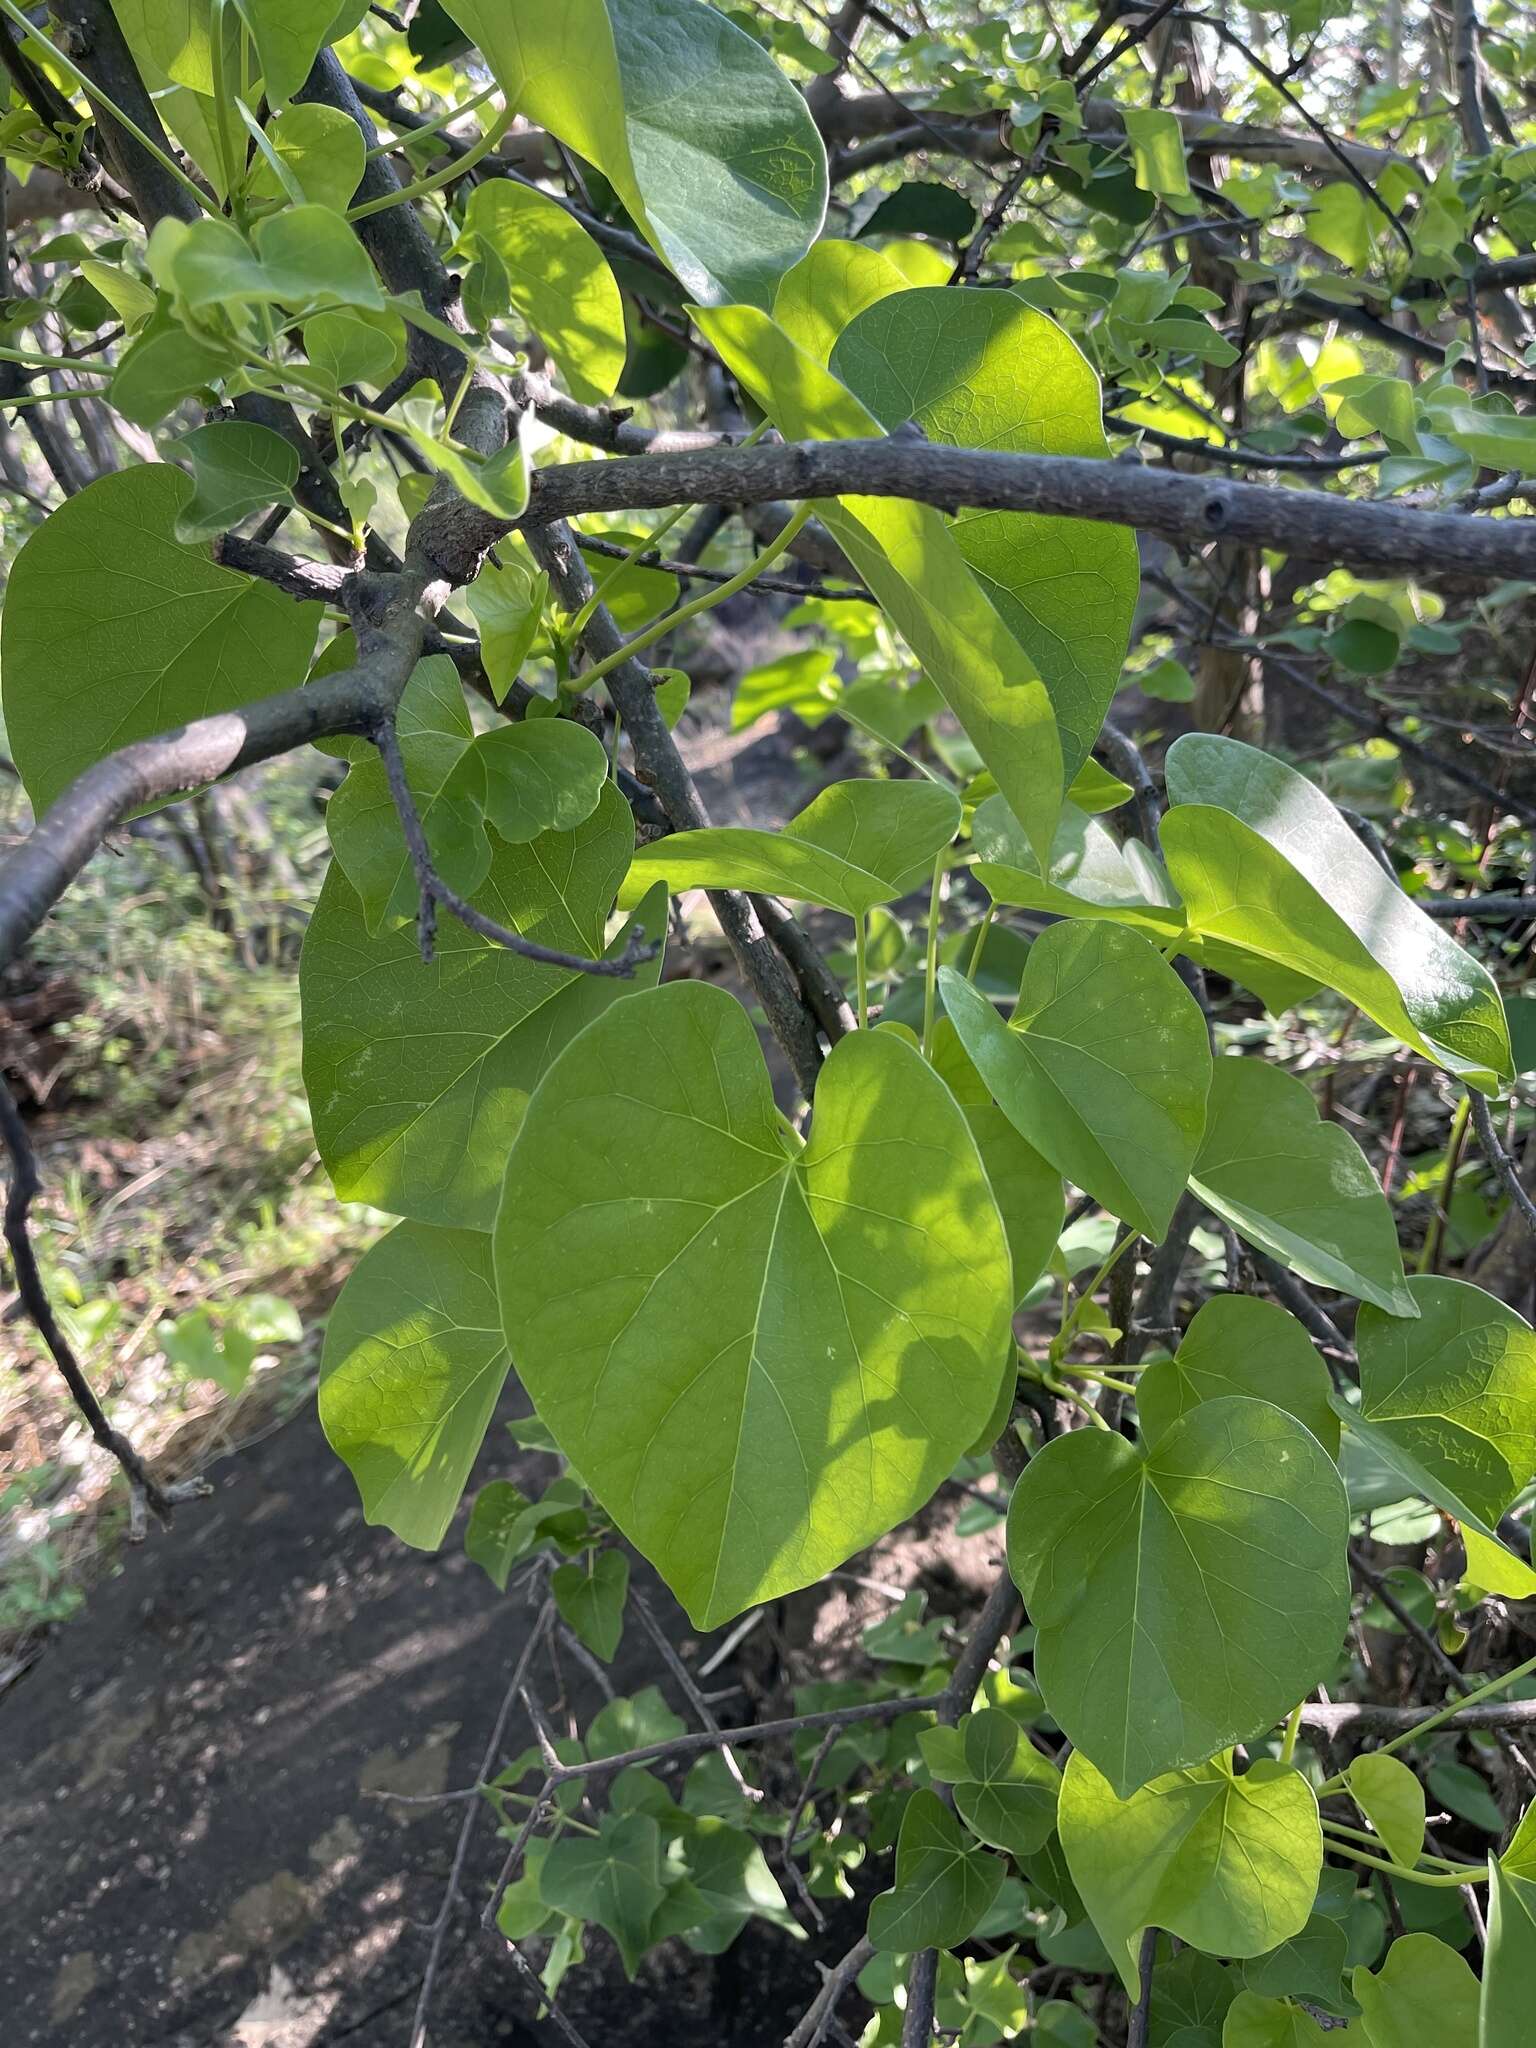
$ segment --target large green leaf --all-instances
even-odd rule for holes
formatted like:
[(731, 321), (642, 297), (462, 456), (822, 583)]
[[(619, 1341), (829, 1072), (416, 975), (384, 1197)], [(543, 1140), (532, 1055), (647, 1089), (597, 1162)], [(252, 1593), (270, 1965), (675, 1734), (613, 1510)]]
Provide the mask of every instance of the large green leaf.
[(35, 812), (40, 814), (78, 773), (118, 747), (299, 684), (307, 671), (322, 607), (297, 603), (267, 584), (215, 565), (206, 547), (176, 540), (175, 521), (194, 496), (192, 479), (169, 465), (147, 464), (102, 477), (62, 504), (27, 538), (11, 569), (0, 626), (0, 663), (10, 747)]
[(994, 1404), (1011, 1307), (1009, 1258), (1001, 1222), (961, 1109), (933, 1071), (894, 1033), (856, 1033), (836, 1045), (819, 1078), (812, 1138), (803, 1151), (779, 1118), (756, 1036), (740, 1004), (718, 987), (686, 981), (613, 1006), (545, 1074), (513, 1149), (495, 1236), (507, 1337), (542, 1418), (620, 1528), (655, 1564), (699, 1627), (714, 1627), (744, 1607), (812, 1582), (919, 1507), (981, 1430)]
[[(588, 975), (525, 959), (444, 918), (431, 966), (423, 966), (410, 922), (368, 937), (358, 897), (338, 868), (332, 867), (306, 935), (300, 979), (304, 1021), (304, 1070), (319, 1151), (341, 1196), (430, 1222), (490, 1228), (507, 1154), (539, 1076), (569, 1039), (615, 999), (659, 976), (659, 957), (637, 970), (636, 982)], [(604, 921), (633, 844), (633, 824), (622, 797), (609, 784), (592, 816), (573, 833), (550, 833), (523, 846), (501, 846), (473, 900), (485, 914), (538, 942), (594, 959), (602, 956)], [(665, 906), (659, 890), (634, 920), (654, 940), (664, 930)], [(607, 949), (623, 951), (623, 933)]]
[(1244, 1238), (1287, 1263), (1307, 1281), (1360, 1297), (1399, 1318), (1418, 1313), (1406, 1284), (1392, 1211), (1361, 1148), (1341, 1126), (1320, 1119), (1314, 1098), (1305, 1084), (1259, 1058), (1231, 1058), (1215, 1061), (1204, 1139), (1190, 1179), (1199, 1196)]
[(1216, 735), (1189, 734), (1174, 743), (1166, 761), (1171, 810), (1164, 822), (1162, 848), (1194, 929), (1268, 956), (1334, 988), (1402, 1041), (1488, 1093), (1513, 1072), (1507, 1025), (1496, 988), (1486, 969), (1402, 893), (1314, 784), (1270, 755)]
[[(1048, 852), (1065, 787), (1054, 711), (1043, 682), (966, 563), (941, 512), (906, 500), (848, 497), (814, 502), (819, 513), (968, 734), (1040, 856)], [(880, 434), (880, 422), (825, 368), (797, 347), (776, 323), (749, 305), (700, 311), (697, 322), (744, 387), (789, 440), (861, 438)]]
[(1201, 1140), (1212, 1063), (1204, 1020), (1192, 996), (1146, 938), (1118, 926), (1075, 921), (1052, 926), (1030, 948), (1014, 1018), (1006, 1027), (985, 995), (951, 968), (939, 970), (944, 1003), (962, 1042), (1006, 1115), (1059, 1171), (1141, 1232), (1161, 1239), (1183, 1190)]
[(737, 299), (768, 306), (779, 278), (814, 242), (826, 211), (827, 175), (824, 146), (802, 98), (761, 45), (733, 22), (696, 0), (443, 0), (447, 11), (479, 46), (510, 103), (604, 172), (632, 217), (692, 296), (704, 304)]
[(495, 317), (511, 306), (538, 334), (558, 365), (574, 397), (585, 403), (597, 404), (611, 396), (623, 370), (626, 348), (622, 300), (617, 284), (598, 244), (565, 209), (537, 189), (495, 178), (475, 187), (466, 205), (462, 241), (488, 259), (499, 289), (490, 293), (485, 308)]
[(1000, 1888), (1006, 1868), (1001, 1859), (977, 1849), (933, 1791), (918, 1788), (908, 1800), (898, 1837), (894, 1888), (878, 1895), (870, 1906), (868, 1937), (878, 1950), (908, 1953), (927, 1947), (950, 1948), (967, 1937), (987, 1912)]
[(1478, 2048), (1478, 1983), (1467, 1961), (1448, 1944), (1425, 1932), (1400, 1936), (1392, 1944), (1379, 1971), (1358, 1967), (1352, 1973), (1352, 1988), (1363, 2012), (1358, 2025), (1371, 2048)]
[[(1052, 320), (1009, 291), (966, 291), (931, 286), (883, 296), (856, 316), (833, 348), (829, 366), (890, 432), (915, 419), (931, 442), (1039, 455), (1107, 457), (1098, 377), (1078, 347)], [(1141, 575), (1135, 538), (1128, 528), (1026, 513), (960, 511), (951, 525), (962, 554), (1047, 685), (1056, 712), (1067, 779), (1085, 762), (1119, 682)]]
[(1138, 1379), (1137, 1411), (1145, 1441), (1150, 1445), (1184, 1414), (1206, 1401), (1239, 1395), (1268, 1401), (1300, 1420), (1333, 1456), (1338, 1452), (1340, 1424), (1329, 1403), (1330, 1381), (1322, 1361), (1301, 1323), (1277, 1305), (1251, 1296), (1229, 1294), (1212, 1297), (1196, 1312), (1173, 1358), (1153, 1363)]
[(1322, 1866), (1322, 1838), (1316, 1796), (1299, 1771), (1261, 1758), (1242, 1775), (1234, 1774), (1230, 1755), (1156, 1778), (1124, 1798), (1081, 1751), (1073, 1751), (1065, 1769), (1058, 1811), (1059, 1831), (1072, 1877), (1132, 1999), (1139, 1995), (1138, 1952), (1142, 1929), (1154, 1924), (1208, 1952), (1234, 1957), (1257, 1956), (1302, 1931), (1311, 1911)]
[(930, 781), (853, 781), (832, 785), (778, 832), (724, 826), (668, 835), (636, 851), (625, 890), (627, 901), (662, 879), (676, 892), (691, 887), (761, 890), (838, 909), (855, 917), (904, 895), (929, 881), (935, 857), (959, 830), (962, 804), (953, 790)]
[(1501, 2048), (1522, 2038), (1536, 2007), (1536, 1807), (1529, 1808), (1504, 1854), (1490, 1860), (1486, 1953), (1481, 1987), (1479, 2048)]
[(1378, 1439), (1385, 1437), (1410, 1455), (1449, 1495), (1469, 1505), (1482, 1520), (1494, 1525), (1536, 1471), (1536, 1332), (1510, 1307), (1472, 1284), (1459, 1280), (1421, 1276), (1407, 1282), (1419, 1319), (1407, 1322), (1364, 1306), (1357, 1325), (1361, 1391), (1360, 1413)]
[(909, 280), (889, 258), (868, 244), (827, 237), (817, 242), (781, 279), (772, 306), (774, 320), (796, 346), (823, 366), (829, 362), (835, 342), (855, 316), (882, 298), (910, 289)]
[(1160, 1773), (1196, 1762), (1277, 1722), (1332, 1666), (1348, 1615), (1347, 1499), (1334, 1464), (1304, 1425), (1269, 1403), (1229, 1397), (1203, 1402), (1168, 1427), (1144, 1455), (1117, 1434), (1089, 1429), (1060, 1437), (1035, 1456), (1016, 1485), (1008, 1516), (1009, 1566), (1038, 1631), (1035, 1673), (1053, 1717), (1124, 1797)]
[(329, 1442), (354, 1475), (368, 1522), (385, 1524), (408, 1543), (431, 1550), (441, 1543), (461, 1496), (511, 1363), (499, 1319), (488, 1236), (403, 1222), (366, 1252), (345, 1284), (328, 1321), (319, 1392), (319, 1414)]

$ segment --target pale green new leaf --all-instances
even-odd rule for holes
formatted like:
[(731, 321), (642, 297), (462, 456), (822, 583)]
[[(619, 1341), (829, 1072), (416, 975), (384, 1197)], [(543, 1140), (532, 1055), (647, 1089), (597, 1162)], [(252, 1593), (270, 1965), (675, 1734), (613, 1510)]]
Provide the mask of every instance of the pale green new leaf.
[(1145, 1443), (1152, 1444), (1181, 1416), (1205, 1401), (1235, 1396), (1267, 1400), (1302, 1422), (1332, 1456), (1338, 1454), (1340, 1424), (1329, 1403), (1330, 1383), (1325, 1366), (1300, 1322), (1275, 1304), (1249, 1295), (1227, 1294), (1210, 1298), (1193, 1317), (1173, 1358), (1153, 1363), (1137, 1380), (1137, 1412)]
[(1303, 1425), (1270, 1403), (1230, 1397), (1203, 1402), (1171, 1425), (1144, 1456), (1116, 1433), (1073, 1431), (1036, 1453), (1015, 1488), (1008, 1516), (1009, 1566), (1038, 1631), (1035, 1675), (1054, 1718), (1124, 1797), (1159, 1773), (1197, 1762), (1278, 1722), (1331, 1667), (1348, 1617), (1349, 1583), (1345, 1561), (1348, 1509), (1343, 1483), (1324, 1449)]
[(1401, 892), (1317, 787), (1285, 764), (1242, 743), (1206, 734), (1189, 734), (1174, 743), (1166, 759), (1171, 810), (1164, 822), (1162, 848), (1193, 929), (1255, 951), (1329, 985), (1410, 1046), (1488, 1093), (1514, 1070), (1503, 1008), (1489, 972)]
[(1304, 1280), (1359, 1297), (1398, 1318), (1418, 1313), (1406, 1283), (1392, 1211), (1359, 1145), (1343, 1128), (1320, 1118), (1315, 1100), (1304, 1083), (1259, 1058), (1228, 1057), (1215, 1061), (1205, 1136), (1190, 1178), (1195, 1192), (1243, 1238), (1291, 1266)]
[(1407, 1869), (1415, 1867), (1424, 1843), (1426, 1805), (1423, 1787), (1417, 1775), (1395, 1756), (1370, 1752), (1352, 1759), (1345, 1772), (1351, 1795), (1385, 1845), (1390, 1859)]
[(868, 1937), (877, 1950), (908, 1953), (927, 1947), (950, 1948), (966, 1938), (984, 1916), (998, 1893), (1006, 1868), (1001, 1859), (975, 1847), (933, 1791), (919, 1788), (908, 1798), (897, 1842), (895, 1886), (875, 1897), (869, 1912)]
[(1030, 948), (1013, 1022), (1006, 1027), (985, 995), (951, 968), (940, 969), (939, 982), (947, 1012), (984, 1081), (1021, 1134), (1062, 1173), (1127, 1222), (1156, 1240), (1163, 1236), (1195, 1158), (1203, 1130), (1211, 1062), (1205, 1025), (1198, 1006), (1165, 960), (1140, 934), (1111, 925), (1073, 921), (1050, 927)]
[(496, 178), (474, 187), (466, 206), (462, 242), (490, 249), (500, 264), (515, 312), (535, 330), (557, 363), (572, 394), (583, 403), (597, 404), (611, 396), (624, 366), (626, 351), (623, 308), (617, 283), (599, 246), (572, 215), (541, 191)]
[(222, 420), (201, 426), (181, 437), (176, 446), (192, 461), (195, 493), (178, 514), (175, 527), (176, 538), (188, 543), (212, 539), (255, 511), (293, 504), (292, 490), (299, 476), (299, 453), (281, 434), (261, 425), (240, 420)]
[(909, 290), (909, 281), (888, 257), (868, 244), (827, 237), (817, 242), (781, 279), (772, 304), (773, 319), (795, 345), (821, 365), (828, 365), (835, 343), (852, 320), (867, 307), (892, 294)]
[[(175, 539), (176, 521), (194, 494), (192, 480), (168, 465), (147, 464), (101, 477), (58, 507), (29, 537), (12, 565), (0, 627), (5, 717), (11, 752), (39, 816), (76, 774), (118, 747), (299, 684), (306, 674), (321, 614), (319, 605), (297, 603), (271, 586), (214, 564), (207, 548)], [(231, 725), (231, 759), (241, 737)]]
[[(436, 1223), (491, 1227), (506, 1158), (533, 1089), (550, 1061), (579, 1030), (611, 1002), (659, 976), (659, 956), (638, 969), (635, 981), (587, 975), (523, 958), (447, 919), (441, 920), (433, 962), (423, 967), (414, 929), (408, 922), (369, 939), (355, 891), (333, 867), (306, 935), (300, 978), (304, 1023), (304, 1070), (319, 1150), (340, 1196)], [(543, 944), (594, 959), (604, 955), (603, 925), (633, 844), (633, 823), (621, 795), (609, 784), (591, 818), (575, 831), (499, 849), (474, 901), (485, 914)], [(664, 931), (665, 907), (659, 892), (638, 913), (636, 923), (654, 940)], [(606, 951), (622, 952), (626, 934), (618, 934)]]
[(838, 1043), (820, 1074), (811, 1143), (802, 1150), (780, 1121), (756, 1036), (740, 1004), (716, 986), (684, 981), (612, 1006), (544, 1075), (512, 1152), (495, 1237), (506, 1331), (541, 1417), (623, 1533), (657, 1566), (698, 1627), (713, 1628), (746, 1606), (812, 1582), (919, 1507), (979, 1432), (993, 1406), (1011, 1305), (1009, 1258), (1001, 1222), (961, 1109), (929, 1067), (893, 1033), (857, 1033)]
[(320, 1418), (331, 1446), (354, 1474), (368, 1522), (385, 1524), (407, 1543), (431, 1550), (443, 1542), (509, 1369), (510, 1359), (500, 1325), (488, 1238), (480, 1233), (400, 1224), (364, 1254), (347, 1281), (327, 1323), (319, 1396)]
[(1536, 1472), (1536, 1333), (1513, 1309), (1476, 1286), (1460, 1280), (1419, 1275), (1406, 1284), (1419, 1313), (1417, 1321), (1401, 1320), (1364, 1306), (1357, 1325), (1362, 1418), (1415, 1461), (1437, 1485), (1429, 1497), (1447, 1507), (1453, 1497), (1493, 1525)]
[(692, 887), (758, 890), (831, 907), (855, 917), (899, 898), (930, 879), (934, 859), (959, 830), (962, 804), (953, 790), (931, 781), (855, 780), (832, 785), (786, 825), (775, 832), (743, 827), (714, 827), (668, 835), (636, 851), (625, 889), (627, 901), (662, 879), (676, 892)]
[(1230, 1754), (1155, 1779), (1123, 1798), (1082, 1751), (1073, 1751), (1064, 1774), (1058, 1811), (1060, 1838), (1073, 1879), (1132, 1999), (1139, 1995), (1138, 1952), (1142, 1929), (1155, 1925), (1205, 1951), (1232, 1957), (1258, 1956), (1300, 1932), (1309, 1918), (1322, 1866), (1322, 1837), (1316, 1797), (1304, 1777), (1291, 1766), (1259, 1758), (1243, 1775), (1234, 1774)]
[[(357, 123), (341, 109), (318, 104), (305, 103), (285, 108), (264, 130), (299, 199), (341, 213), (351, 204), (365, 170), (366, 146)], [(277, 196), (277, 178), (267, 165), (252, 180), (255, 191)]]
[(605, 1663), (611, 1663), (622, 1637), (629, 1584), (629, 1563), (621, 1550), (603, 1550), (582, 1563), (561, 1564), (551, 1575), (550, 1586), (560, 1613), (586, 1647)]
[(1413, 1933), (1394, 1940), (1379, 1971), (1358, 1967), (1352, 1972), (1352, 1989), (1363, 2013), (1359, 2024), (1369, 2048), (1469, 2048), (1477, 2048), (1479, 1985), (1467, 1961), (1448, 1944), (1427, 1933)]
[[(971, 572), (941, 512), (913, 502), (853, 496), (814, 502), (817, 509), (976, 747), (1039, 855), (1049, 850), (1065, 783), (1054, 708), (1031, 662)], [(697, 322), (745, 388), (789, 440), (860, 438), (879, 434), (880, 424), (862, 403), (772, 320), (748, 305), (699, 312)]]
[(827, 200), (826, 152), (803, 99), (757, 40), (697, 0), (445, 0), (446, 10), (479, 46), (508, 99), (529, 121), (543, 126), (606, 175), (633, 219), (692, 296), (704, 304), (739, 299), (767, 306), (779, 276), (803, 255), (820, 230)]
[(239, 0), (240, 9), (252, 29), (269, 102), (278, 103), (291, 99), (304, 82), (321, 48), (325, 45), (338, 14), (338, 0)]
[[(1107, 457), (1098, 378), (1085, 356), (1062, 328), (1011, 292), (930, 287), (885, 295), (854, 318), (831, 351), (830, 367), (890, 432), (915, 419), (933, 443), (1042, 455)], [(1120, 679), (1141, 572), (1131, 529), (1025, 513), (960, 511), (950, 525), (963, 557), (1046, 684), (1056, 713), (1067, 780), (1083, 766)]]

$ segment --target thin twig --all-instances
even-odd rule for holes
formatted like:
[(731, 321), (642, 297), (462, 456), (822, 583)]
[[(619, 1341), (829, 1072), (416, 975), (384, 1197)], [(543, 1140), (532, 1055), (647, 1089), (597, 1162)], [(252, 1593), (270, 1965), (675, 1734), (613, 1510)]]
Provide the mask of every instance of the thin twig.
[(1532, 1234), (1536, 1236), (1536, 1203), (1524, 1186), (1513, 1161), (1498, 1137), (1486, 1099), (1477, 1091), (1469, 1091), (1472, 1119), (1481, 1148), (1513, 1204)]

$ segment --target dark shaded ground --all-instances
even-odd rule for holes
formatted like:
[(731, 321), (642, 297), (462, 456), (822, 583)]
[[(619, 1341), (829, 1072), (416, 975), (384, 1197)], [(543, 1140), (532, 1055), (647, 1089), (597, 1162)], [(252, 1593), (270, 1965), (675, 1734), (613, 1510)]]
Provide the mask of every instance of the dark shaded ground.
[[(307, 1410), (294, 1423), (210, 1473), (216, 1495), (135, 1553), (11, 1694), (0, 1713), (6, 1797), (0, 1815), (0, 2034), (6, 2042), (92, 2048), (319, 2048), (343, 2040), (403, 2046), (462, 1807), (394, 1805), (368, 1795), (381, 1790), (428, 1793), (471, 1783), (532, 1609), (501, 1598), (454, 1544), (431, 1560), (362, 1523), (351, 1481)], [(707, 1962), (683, 1951), (653, 1958), (631, 1988), (601, 1933), (564, 2002), (600, 2028), (603, 2044), (774, 2041), (816, 1988), (813, 1964), (778, 1937), (748, 1932), (726, 1957)], [(487, 1819), (479, 1830), (433, 2013), (432, 2048), (549, 2040), (501, 1948), (473, 1924), (502, 1853)], [(620, 1693), (658, 1679), (654, 1648), (631, 1630), (611, 1675)], [(548, 1462), (497, 1452), (500, 1470), (525, 1484), (541, 1485)], [(599, 1702), (572, 1689), (583, 1717)]]

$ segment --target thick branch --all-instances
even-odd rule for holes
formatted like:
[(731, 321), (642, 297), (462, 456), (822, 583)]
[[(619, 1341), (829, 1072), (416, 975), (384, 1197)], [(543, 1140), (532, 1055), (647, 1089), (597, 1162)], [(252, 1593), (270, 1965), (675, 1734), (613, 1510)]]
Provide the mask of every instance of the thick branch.
[[(536, 474), (525, 526), (534, 527), (596, 511), (651, 509), (697, 503), (735, 504), (856, 494), (911, 499), (950, 509), (1029, 511), (1131, 526), (1187, 542), (1234, 541), (1343, 566), (1473, 580), (1536, 579), (1536, 521), (1421, 512), (1394, 504), (1153, 469), (1124, 462), (951, 448), (907, 439), (880, 438), (727, 448), (547, 467)], [(486, 517), (487, 543), (506, 528)]]

